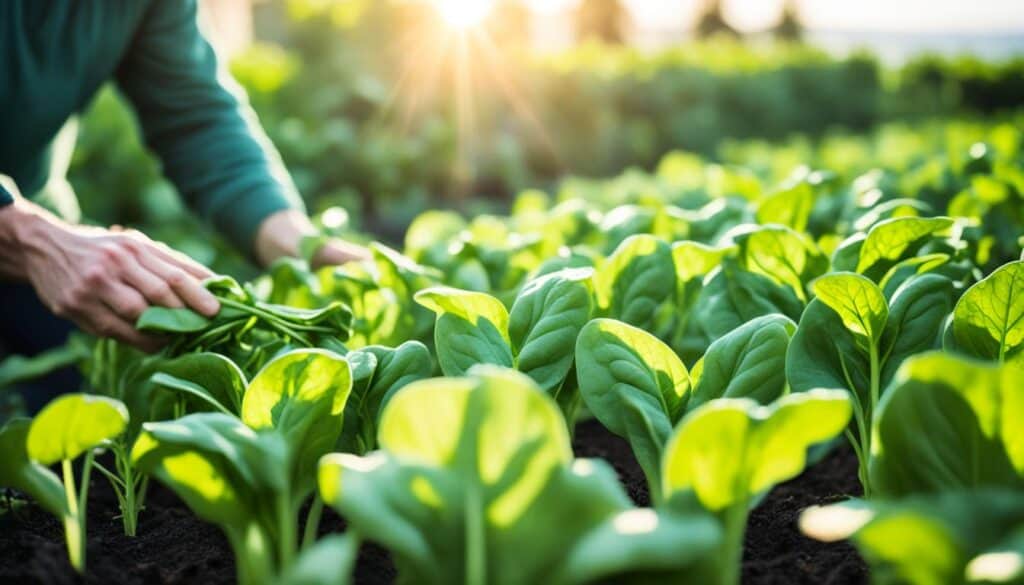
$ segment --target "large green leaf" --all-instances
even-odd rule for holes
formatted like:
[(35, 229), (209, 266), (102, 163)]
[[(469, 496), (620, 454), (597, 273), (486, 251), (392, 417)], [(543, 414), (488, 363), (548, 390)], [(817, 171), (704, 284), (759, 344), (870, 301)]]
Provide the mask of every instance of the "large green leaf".
[(334, 353), (322, 350), (297, 350), (283, 355), (270, 362), (250, 382), (242, 402), (241, 421), (255, 430), (272, 429), (284, 438), (289, 448), (294, 465), (292, 477), (296, 485), (312, 482), (318, 460), (335, 446), (342, 429), (344, 408), (352, 387), (352, 373), (348, 361)]
[(842, 388), (852, 393), (861, 404), (870, 404), (870, 366), (867, 354), (858, 346), (853, 333), (847, 330), (839, 314), (819, 299), (815, 299), (809, 304), (801, 318), (797, 330), (790, 343), (786, 360), (786, 377), (793, 392), (801, 392), (819, 388)]
[(566, 269), (531, 281), (521, 291), (512, 307), (509, 322), (509, 333), (516, 358), (516, 368), (533, 378), (544, 391), (554, 395), (558, 391), (573, 363), (576, 340), (580, 331), (590, 318), (592, 309), (592, 269)]
[(764, 275), (745, 270), (735, 258), (727, 257), (722, 259), (721, 268), (709, 274), (692, 311), (694, 320), (706, 336), (709, 343), (725, 335), (749, 321), (760, 316), (778, 313), (795, 320), (799, 319), (805, 305), (790, 287), (781, 285)]
[(322, 498), (345, 515), (351, 529), (391, 550), (402, 581), (427, 585), (473, 584), (526, 585), (534, 583), (581, 584), (604, 578), (620, 583), (642, 583), (661, 574), (668, 582), (712, 551), (719, 537), (714, 522), (705, 517), (669, 518), (647, 511), (629, 514), (629, 503), (611, 468), (602, 461), (579, 460), (572, 464), (567, 432), (555, 402), (522, 373), (481, 365), (464, 378), (444, 378), (414, 382), (394, 397), (385, 410), (380, 429), (381, 451), (362, 457), (333, 453), (322, 460), (319, 477)]
[(874, 449), (871, 462), (872, 482), (880, 495), (896, 497), (914, 493), (1004, 486), (1024, 489), (1024, 429), (1018, 422), (1024, 418), (1024, 386), (1020, 385), (1014, 367), (999, 367), (950, 354), (933, 352), (908, 359), (899, 370), (879, 408)]
[(740, 246), (740, 254), (746, 269), (770, 278), (776, 282), (788, 286), (803, 302), (807, 300), (805, 288), (810, 281), (822, 275), (829, 268), (829, 261), (808, 237), (792, 229), (781, 226), (764, 226), (734, 238)]
[(672, 250), (667, 243), (651, 235), (641, 234), (631, 236), (622, 242), (615, 251), (600, 268), (596, 278), (598, 299), (603, 311), (608, 316), (641, 328), (650, 329), (653, 323), (655, 313), (660, 305), (671, 298), (675, 291), (676, 279)]
[(219, 354), (211, 353), (193, 353), (160, 363), (156, 368), (160, 371), (151, 379), (158, 385), (185, 392), (218, 410), (238, 414), (247, 383), (244, 373), (233, 361)]
[(907, 255), (915, 252), (925, 240), (952, 227), (954, 223), (954, 219), (943, 217), (926, 218), (910, 217), (901, 217), (884, 220), (874, 225), (861, 245), (856, 271), (877, 281), (893, 266)]
[(721, 262), (723, 258), (735, 249), (730, 247), (717, 248), (693, 241), (680, 241), (672, 244), (672, 255), (678, 281), (682, 283), (701, 277), (709, 273)]
[(27, 440), (31, 424), (30, 419), (11, 419), (0, 430), (0, 486), (13, 488), (24, 492), (30, 496), (46, 510), (58, 517), (63, 517), (67, 512), (67, 501), (61, 480), (45, 466), (30, 460), (27, 450)]
[(938, 349), (941, 344), (942, 331), (947, 318), (952, 313), (955, 296), (954, 284), (948, 278), (933, 274), (924, 274), (907, 281), (894, 292), (890, 301), (888, 317), (880, 344), (880, 349), (884, 362), (882, 366), (880, 383), (884, 387), (888, 384), (903, 361), (913, 355), (932, 349)]
[(880, 288), (866, 277), (852, 273), (833, 273), (814, 281), (813, 289), (817, 299), (837, 313), (846, 329), (852, 333), (859, 347), (865, 350), (879, 343), (888, 317), (888, 304)]
[(831, 390), (815, 390), (784, 397), (769, 406), (762, 406), (749, 399), (719, 399), (695, 410), (682, 420), (665, 449), (662, 473), (662, 489), (665, 498), (678, 491), (693, 491), (705, 508), (716, 512), (735, 506), (747, 506), (755, 496), (777, 484), (798, 475), (805, 468), (807, 449), (813, 445), (833, 438), (846, 428), (852, 413), (847, 393)]
[(146, 423), (132, 450), (132, 461), (141, 472), (153, 475), (174, 491), (199, 517), (242, 535), (250, 522), (258, 522), (268, 500), (285, 491), (287, 480), (288, 448), (281, 436), (274, 433), (257, 433), (235, 417), (219, 413), (198, 413), (172, 421)]
[(121, 402), (111, 398), (87, 394), (67, 394), (54, 399), (34, 418), (27, 439), (27, 452), (31, 459), (45, 465), (50, 465), (67, 460), (73, 460), (87, 451), (115, 438), (123, 432), (127, 426), (129, 418), (127, 410)]
[(436, 312), (435, 339), (439, 363), (443, 372), (449, 376), (463, 375), (476, 364), (489, 364), (510, 367), (514, 364), (508, 331), (509, 314), (499, 300), (487, 294), (444, 287), (425, 289), (415, 295), (416, 302)]
[(953, 336), (957, 349), (977, 358), (1001, 361), (1014, 358), (1024, 346), (1024, 262), (1018, 261), (1004, 265), (966, 291), (956, 305), (953, 321)]
[(750, 398), (762, 404), (768, 404), (782, 395), (786, 388), (785, 364), (789, 342), (797, 327), (788, 317), (780, 315), (768, 315), (751, 321), (712, 343), (702, 361), (701, 374), (695, 385), (693, 393), (686, 406), (686, 410), (692, 410), (711, 400), (719, 398)]
[(792, 182), (784, 188), (766, 196), (757, 207), (756, 218), (759, 224), (780, 224), (802, 233), (805, 230), (814, 204), (814, 191), (811, 183), (806, 180), (800, 180)]
[(183, 308), (170, 308), (154, 306), (148, 309), (140, 316), (136, 324), (136, 328), (143, 331), (162, 333), (193, 333), (201, 331), (210, 325), (210, 320), (189, 309)]
[(851, 501), (824, 507), (815, 507), (805, 511), (800, 520), (801, 529), (811, 537), (828, 542), (850, 538), (870, 565), (873, 582), (882, 585), (973, 585), (1001, 583), (1019, 584), (1024, 576), (1024, 551), (1019, 544), (1024, 531), (1024, 501), (1018, 491), (979, 490), (942, 492), (937, 494), (871, 502)]
[(429, 377), (433, 372), (433, 362), (428, 349), (421, 342), (409, 341), (396, 348), (370, 346), (349, 354), (349, 358), (356, 354), (366, 354), (373, 359), (374, 369), (368, 379), (354, 385), (344, 411), (345, 419), (342, 436), (339, 440), (339, 447), (342, 451), (365, 453), (377, 445), (377, 425), (384, 406), (398, 391), (411, 382)]
[(659, 485), (659, 468), (662, 450), (675, 423), (685, 407), (690, 391), (690, 378), (685, 366), (668, 346), (647, 332), (619, 321), (607, 319), (594, 319), (583, 328), (576, 345), (576, 359), (577, 377), (581, 393), (588, 408), (607, 429), (628, 440), (651, 485)]

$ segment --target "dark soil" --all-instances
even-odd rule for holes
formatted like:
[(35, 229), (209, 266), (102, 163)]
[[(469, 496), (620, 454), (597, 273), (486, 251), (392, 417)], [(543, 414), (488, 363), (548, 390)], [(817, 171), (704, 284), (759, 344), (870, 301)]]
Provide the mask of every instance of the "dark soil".
[[(60, 522), (33, 505), (17, 506), (14, 511), (0, 515), (0, 583), (69, 583), (150, 585), (155, 584), (234, 583), (233, 557), (220, 530), (195, 518), (173, 494), (157, 484), (152, 484), (137, 538), (124, 537), (115, 499), (104, 478), (94, 476), (89, 507), (88, 577), (78, 580), (67, 561)], [(847, 446), (838, 448), (798, 478), (775, 488), (751, 514), (746, 538), (743, 569), (743, 584), (858, 584), (867, 582), (867, 569), (855, 550), (845, 543), (824, 544), (802, 537), (795, 524), (800, 512), (809, 505), (834, 502), (859, 493), (856, 459)], [(603, 457), (613, 465), (632, 499), (639, 505), (647, 505), (650, 499), (644, 477), (626, 442), (610, 434), (593, 420), (578, 425), (574, 445), (578, 457)], [(381, 548), (366, 544), (360, 554), (355, 577), (356, 585), (381, 585), (393, 583), (396, 573), (389, 555)], [(344, 531), (344, 520), (326, 510), (321, 532)]]

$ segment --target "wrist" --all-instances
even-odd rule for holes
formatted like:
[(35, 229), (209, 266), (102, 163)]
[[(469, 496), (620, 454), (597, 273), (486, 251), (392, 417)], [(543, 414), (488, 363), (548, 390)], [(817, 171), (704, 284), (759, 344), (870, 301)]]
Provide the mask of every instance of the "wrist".
[(0, 271), (5, 277), (23, 280), (28, 277), (28, 266), (37, 251), (48, 249), (53, 239), (53, 231), (60, 228), (61, 221), (38, 206), (22, 198), (17, 198), (14, 202), (0, 208), (0, 244), (3, 250), (0, 254)]
[(305, 238), (317, 235), (317, 230), (305, 214), (297, 210), (283, 210), (268, 216), (259, 226), (255, 243), (257, 260), (265, 266), (269, 265), (279, 258), (286, 257), (301, 257), (301, 243)]

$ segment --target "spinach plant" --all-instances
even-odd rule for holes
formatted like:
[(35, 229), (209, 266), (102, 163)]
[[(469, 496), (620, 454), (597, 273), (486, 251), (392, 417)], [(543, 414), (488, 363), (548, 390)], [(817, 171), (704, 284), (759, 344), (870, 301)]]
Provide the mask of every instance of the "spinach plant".
[(131, 452), (134, 465), (172, 488), (197, 515), (222, 527), (236, 555), (239, 579), (243, 583), (266, 583), (292, 564), (298, 547), (297, 512), (315, 488), (317, 460), (334, 447), (342, 430), (344, 406), (351, 390), (351, 370), (348, 362), (338, 355), (322, 350), (295, 350), (274, 359), (250, 381), (241, 402), (240, 416), (217, 412), (191, 414), (177, 420), (146, 423)]
[(872, 449), (872, 425), (882, 392), (904, 359), (913, 354), (935, 348), (939, 343), (943, 323), (953, 307), (954, 288), (950, 279), (934, 274), (925, 274), (906, 281), (887, 299), (877, 284), (861, 274), (842, 272), (821, 277), (813, 285), (815, 297), (804, 312), (786, 357), (786, 374), (793, 391), (803, 391), (815, 388), (835, 388), (848, 390), (853, 401), (855, 425), (846, 434), (860, 461), (859, 475), (866, 496), (871, 497), (873, 487), (868, 465)]
[(572, 422), (578, 403), (578, 392), (568, 377), (572, 369), (576, 339), (592, 312), (592, 269), (563, 269), (531, 281), (518, 293), (510, 313), (498, 299), (487, 294), (448, 288), (433, 288), (416, 294), (416, 301), (436, 312), (435, 339), (438, 361), (443, 373), (448, 376), (461, 376), (476, 364), (489, 364), (516, 368), (532, 378), (561, 405), (568, 421)]
[(584, 327), (576, 343), (576, 365), (581, 394), (588, 408), (607, 429), (628, 440), (656, 499), (661, 483), (660, 469), (664, 448), (675, 425), (690, 411), (717, 398), (749, 397), (767, 405), (787, 391), (784, 369), (787, 348), (795, 329), (794, 323), (782, 315), (769, 315), (752, 320), (713, 343), (701, 361), (689, 372), (675, 353), (665, 344), (649, 333), (621, 322), (607, 319), (595, 319)]
[[(128, 414), (123, 404), (109, 398), (85, 394), (67, 394), (49, 403), (31, 422), (26, 419), (16, 419), (8, 423), (0, 432), (0, 484), (22, 490), (37, 500), (42, 507), (62, 519), (69, 559), (73, 568), (83, 575), (86, 569), (86, 509), (89, 485), (95, 450), (124, 432), (128, 422)], [(80, 477), (76, 480), (72, 462), (85, 455)], [(60, 480), (47, 466), (61, 464)]]
[(800, 526), (804, 533), (823, 542), (834, 542), (849, 538), (869, 564), (873, 582), (882, 585), (966, 585), (1019, 584), (1024, 576), (1024, 499), (1020, 491), (983, 489), (968, 491), (948, 491), (893, 500), (865, 501), (857, 500), (806, 510), (801, 517)]
[(915, 494), (990, 488), (1024, 489), (1024, 430), (1018, 422), (1024, 418), (1024, 390), (1019, 381), (1019, 371), (1012, 365), (999, 366), (940, 352), (931, 352), (908, 359), (899, 370), (880, 405), (874, 433), (876, 442), (869, 466), (877, 496), (884, 498), (899, 498)]
[(775, 485), (799, 475), (805, 467), (808, 447), (839, 435), (848, 424), (851, 414), (850, 400), (845, 392), (834, 390), (814, 390), (785, 396), (765, 407), (748, 398), (729, 398), (715, 399), (687, 415), (676, 428), (665, 449), (661, 477), (662, 498), (668, 508), (688, 508), (694, 498), (702, 508), (720, 517), (723, 528), (723, 539), (715, 557), (716, 575), (712, 582), (727, 585), (738, 585), (744, 537), (749, 509), (757, 499)]
[(718, 523), (703, 513), (661, 514), (649, 509), (633, 509), (610, 467), (601, 461), (573, 460), (567, 430), (556, 403), (524, 374), (493, 366), (476, 366), (464, 377), (415, 381), (396, 395), (385, 409), (380, 426), (381, 451), (362, 457), (346, 454), (329, 454), (320, 463), (319, 482), (321, 497), (341, 513), (358, 536), (379, 543), (391, 551), (403, 582), (424, 584), (519, 585), (542, 582), (552, 584), (670, 582), (706, 582), (704, 559), (719, 543)]

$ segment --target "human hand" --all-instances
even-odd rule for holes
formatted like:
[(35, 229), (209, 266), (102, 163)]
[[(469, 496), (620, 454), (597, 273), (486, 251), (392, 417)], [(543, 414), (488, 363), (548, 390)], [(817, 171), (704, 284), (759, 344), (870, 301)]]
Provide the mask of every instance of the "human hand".
[(133, 324), (149, 306), (188, 307), (203, 315), (214, 316), (219, 310), (218, 300), (202, 286), (202, 280), (213, 275), (207, 268), (136, 231), (117, 228), (111, 229), (69, 225), (38, 209), (31, 203), (20, 201), (0, 211), (0, 231), (15, 232), (20, 254), (21, 277), (32, 284), (43, 303), (56, 315), (70, 319), (87, 332), (102, 337), (111, 337), (149, 351), (156, 350), (161, 344), (159, 339), (139, 332)]
[[(317, 231), (305, 214), (296, 210), (286, 210), (274, 214), (265, 219), (258, 229), (256, 241), (256, 251), (258, 259), (266, 266), (283, 257), (303, 257), (303, 240), (317, 239)], [(311, 264), (315, 267), (338, 265), (372, 258), (369, 250), (362, 246), (339, 239), (328, 239), (318, 247), (312, 255)]]
[(331, 239), (323, 243), (314, 254), (311, 263), (314, 268), (326, 266), (338, 265), (370, 259), (371, 255), (370, 251), (365, 247), (338, 239)]

